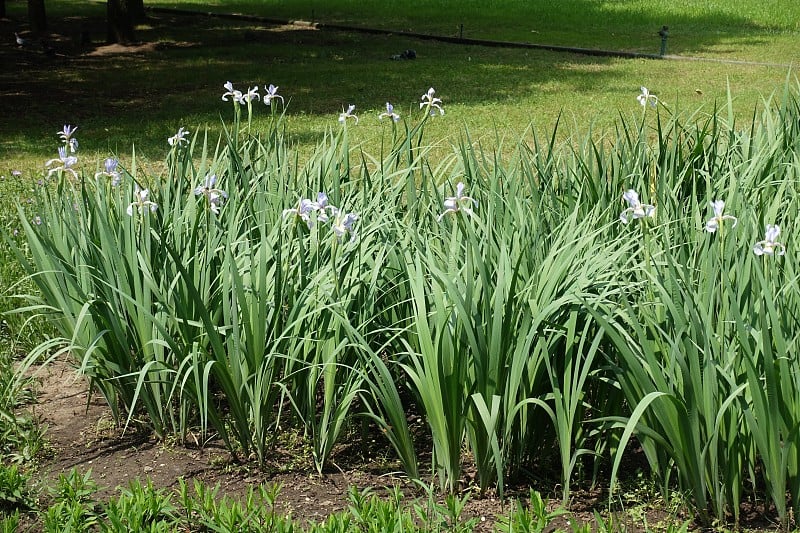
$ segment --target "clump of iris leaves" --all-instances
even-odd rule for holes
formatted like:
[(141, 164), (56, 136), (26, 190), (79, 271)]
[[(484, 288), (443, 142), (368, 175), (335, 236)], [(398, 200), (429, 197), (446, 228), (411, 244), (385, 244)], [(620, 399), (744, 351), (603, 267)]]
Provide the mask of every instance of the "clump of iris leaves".
[[(432, 88), (421, 96), (419, 114), (397, 115), (387, 103), (381, 154), (357, 151), (358, 121), (379, 120), (345, 110), (318, 148), (302, 160), (287, 142), (275, 87), (265, 107), (255, 91), (241, 92), (225, 84), (233, 115), (219, 140), (183, 127), (168, 143), (164, 175), (142, 173), (132, 155), (125, 168), (114, 158), (98, 163), (97, 174), (75, 171), (77, 132), (70, 126), (61, 132), (61, 149), (30, 203), (18, 205), (20, 236), (8, 239), (33, 285), (23, 311), (43, 315), (59, 333), (31, 351), (20, 367), (66, 354), (104, 397), (120, 425), (143, 424), (157, 436), (200, 441), (219, 437), (235, 456), (264, 465), (281, 431), (299, 428), (310, 444), (315, 467), (322, 472), (336, 446), (360, 418), (377, 426), (410, 479), (434, 479), (445, 492), (457, 492), (466, 460), (474, 465), (480, 490), (498, 490), (542, 462), (556, 464), (564, 503), (575, 484), (590, 479), (615, 489), (623, 453), (634, 437), (663, 488), (688, 494), (702, 523), (738, 518), (743, 499), (763, 493), (784, 527), (800, 508), (800, 300), (793, 224), (800, 213), (800, 87), (788, 84), (782, 95), (764, 100), (749, 124), (736, 124), (729, 101), (710, 113), (680, 113), (642, 96), (609, 134), (556, 143), (556, 127), (545, 136), (533, 131), (510, 146), (483, 149), (465, 131), (445, 156), (439, 140), (425, 137), (426, 123), (449, 119)], [(251, 127), (256, 112), (269, 115), (268, 128)], [(422, 429), (408, 426), (411, 413), (423, 422)]]

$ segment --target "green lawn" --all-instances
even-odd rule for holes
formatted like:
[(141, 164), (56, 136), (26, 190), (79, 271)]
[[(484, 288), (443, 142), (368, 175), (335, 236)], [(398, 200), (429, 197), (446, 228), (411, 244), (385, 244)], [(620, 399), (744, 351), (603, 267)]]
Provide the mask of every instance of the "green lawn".
[[(219, 99), (227, 79), (239, 86), (274, 83), (288, 102), (286, 126), (293, 139), (306, 148), (318, 142), (327, 129), (339, 127), (336, 119), (342, 108), (354, 103), (361, 120), (353, 138), (374, 152), (386, 127), (375, 118), (389, 100), (405, 115), (416, 113), (420, 96), (432, 85), (444, 102), (447, 116), (428, 130), (432, 138), (449, 140), (467, 128), (475, 139), (517, 138), (532, 125), (547, 133), (561, 114), (564, 134), (608, 127), (618, 115), (637, 115), (642, 111), (636, 100), (640, 85), (648, 87), (670, 110), (711, 112), (716, 102), (725, 101), (729, 85), (739, 114), (746, 120), (762, 97), (781, 89), (787, 76), (795, 76), (788, 67), (699, 61), (614, 59), (543, 51), (466, 46), (398, 37), (270, 27), (249, 22), (157, 16), (138, 33), (143, 40), (162, 43), (156, 50), (136, 55), (80, 55), (72, 43), (78, 27), (101, 21), (93, 36), (100, 46), (104, 5), (61, 1), (48, 3), (51, 27), (61, 35), (66, 58), (51, 58), (5, 45), (0, 51), (15, 68), (0, 73), (0, 155), (5, 173), (12, 168), (34, 170), (54, 154), (55, 132), (65, 123), (79, 125), (84, 163), (112, 152), (128, 153), (132, 145), (155, 161), (163, 158), (165, 139), (181, 126), (218, 128), (220, 115), (227, 117), (230, 109)], [(285, 2), (219, 3), (216, 9), (260, 14), (280, 18), (309, 18), (312, 8), (316, 20), (453, 35), (462, 22), (465, 36), (651, 52), (658, 51), (657, 29), (664, 23), (671, 25), (669, 52), (741, 60), (746, 59), (785, 64), (800, 56), (797, 22), (800, 6), (787, 2), (737, 4), (736, 10), (720, 2), (715, 8), (686, 5), (678, 9), (670, 2), (597, 3), (574, 0), (570, 2), (493, 2), (489, 11), (483, 3), (405, 2), (402, 9), (386, 9), (381, 2)], [(24, 3), (9, 2), (11, 21), (1, 23), (7, 34), (24, 27)], [(417, 61), (398, 62), (387, 59), (408, 47), (418, 52)], [(188, 2), (146, 3), (160, 6), (199, 7)], [(263, 106), (258, 106), (257, 122), (267, 115)]]
[(203, 10), (217, 10), (259, 14), (278, 18), (299, 19), (455, 36), (460, 34), (462, 24), (464, 37), (492, 39), (595, 48), (617, 49), (657, 53), (661, 42), (656, 32), (664, 25), (670, 26), (669, 49), (671, 53), (769, 61), (787, 62), (798, 55), (797, 33), (800, 28), (800, 5), (782, 0), (722, 2), (655, 0), (631, 0), (611, 2), (592, 0), (497, 0), (493, 1), (411, 0), (389, 5), (379, 0), (290, 1), (272, 0), (261, 2), (194, 2), (190, 0), (177, 0), (157, 4)]

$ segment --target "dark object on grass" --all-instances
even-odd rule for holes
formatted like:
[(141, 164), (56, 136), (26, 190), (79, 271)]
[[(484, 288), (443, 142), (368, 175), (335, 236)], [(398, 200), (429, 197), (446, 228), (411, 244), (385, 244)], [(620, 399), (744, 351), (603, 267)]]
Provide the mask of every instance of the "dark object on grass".
[(416, 59), (417, 55), (415, 50), (411, 49), (405, 49), (402, 53), (391, 56), (391, 60), (411, 60)]
[(661, 38), (661, 42), (660, 55), (663, 56), (666, 54), (667, 39), (669, 35), (669, 30), (668, 26), (664, 25), (658, 33)]

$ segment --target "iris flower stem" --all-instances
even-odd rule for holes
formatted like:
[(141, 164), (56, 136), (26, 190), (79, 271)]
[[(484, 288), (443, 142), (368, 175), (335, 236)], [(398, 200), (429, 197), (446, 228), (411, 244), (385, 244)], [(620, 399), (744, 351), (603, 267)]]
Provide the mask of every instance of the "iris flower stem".
[(715, 285), (719, 289), (718, 303), (718, 318), (717, 316), (718, 323), (717, 330), (722, 342), (725, 338), (726, 305), (724, 299), (725, 285), (722, 283), (723, 277), (727, 275), (727, 264), (725, 250), (725, 233), (724, 224), (720, 224), (719, 231), (718, 261), (717, 278)]
[[(651, 238), (649, 225), (644, 218), (641, 223), (643, 243), (643, 251), (645, 267), (648, 274), (651, 279), (654, 272), (654, 267), (651, 263), (651, 253), (650, 249), (651, 245)], [(647, 295), (648, 301), (655, 301), (655, 296), (653, 288), (653, 282), (648, 282), (648, 293)]]
[(240, 128), (240, 121), (241, 111), (237, 102), (234, 100), (233, 104), (234, 108), (234, 114), (233, 141), (233, 145), (234, 151), (238, 153), (239, 142)]
[(337, 250), (339, 243), (339, 239), (334, 236), (331, 248), (331, 254), (332, 274), (334, 278), (335, 288), (335, 293), (334, 298), (337, 302), (341, 296), (341, 289), (340, 276), (338, 275), (337, 262)]
[(302, 258), (306, 257), (306, 247), (299, 221), (295, 221), (295, 231), (299, 245), (299, 256), (301, 260), (299, 261), (300, 269), (301, 286), (306, 286), (308, 283), (310, 275), (306, 263)]
[(248, 136), (250, 135), (252, 120), (253, 109), (252, 108), (252, 100), (248, 98), (247, 105), (248, 112), (247, 127), (247, 132)]
[(274, 129), (275, 126), (277, 113), (276, 109), (276, 105), (269, 105), (270, 109), (271, 125)]

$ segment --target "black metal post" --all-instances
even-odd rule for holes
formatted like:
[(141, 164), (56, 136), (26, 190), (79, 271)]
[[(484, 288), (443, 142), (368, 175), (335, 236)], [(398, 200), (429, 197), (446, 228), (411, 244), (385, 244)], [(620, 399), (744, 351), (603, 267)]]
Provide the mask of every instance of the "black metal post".
[(669, 33), (668, 26), (664, 25), (658, 33), (661, 37), (660, 55), (663, 56), (666, 54), (667, 40)]

